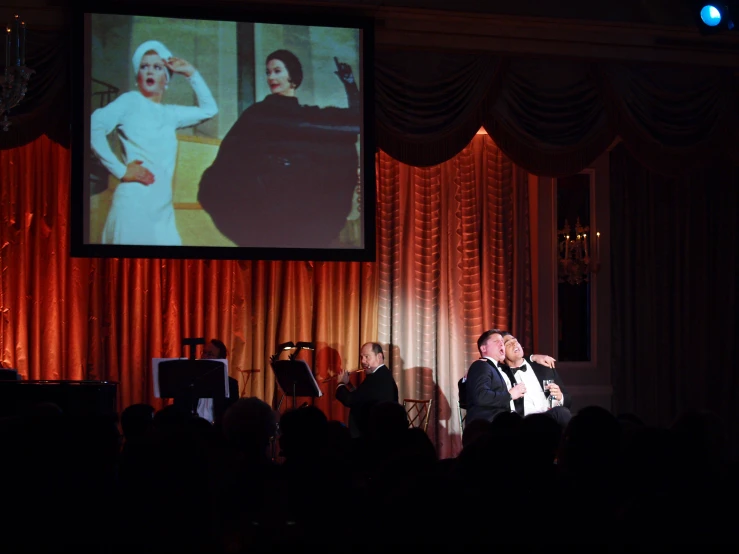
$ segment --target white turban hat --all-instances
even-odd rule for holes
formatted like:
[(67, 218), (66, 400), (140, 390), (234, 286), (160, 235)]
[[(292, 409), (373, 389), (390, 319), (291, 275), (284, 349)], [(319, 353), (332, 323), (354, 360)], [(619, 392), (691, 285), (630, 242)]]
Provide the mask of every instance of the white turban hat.
[[(160, 41), (151, 40), (143, 43), (137, 48), (132, 58), (134, 73), (137, 74), (139, 70), (142, 59), (146, 52), (153, 51), (157, 53), (163, 60), (167, 60), (168, 58), (172, 57), (172, 53)], [(167, 77), (169, 80), (170, 73), (167, 67)]]

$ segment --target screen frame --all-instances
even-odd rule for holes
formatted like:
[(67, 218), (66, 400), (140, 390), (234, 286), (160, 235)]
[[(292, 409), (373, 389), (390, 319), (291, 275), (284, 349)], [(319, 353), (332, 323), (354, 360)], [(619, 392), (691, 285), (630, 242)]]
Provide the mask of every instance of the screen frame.
[[(254, 6), (234, 7), (209, 6), (205, 17), (202, 7), (149, 5), (138, 3), (117, 4), (101, 6), (85, 0), (74, 7), (72, 25), (73, 40), (71, 58), (72, 119), (71, 128), (70, 254), (74, 258), (217, 259), (230, 260), (337, 261), (372, 262), (376, 260), (376, 179), (375, 156), (376, 152), (374, 83), (375, 19), (317, 7), (283, 6), (284, 11), (279, 13)], [(85, 216), (89, 217), (90, 186), (89, 177), (85, 175), (85, 156), (89, 155), (89, 145), (85, 142), (86, 109), (85, 94), (86, 88), (85, 77), (86, 49), (89, 42), (85, 27), (85, 14), (107, 14), (185, 19), (284, 24), (291, 25), (355, 28), (361, 30), (360, 55), (362, 59), (361, 90), (363, 113), (363, 128), (360, 166), (363, 174), (362, 214), (363, 248), (288, 248), (209, 246), (164, 246), (91, 244), (86, 242)]]

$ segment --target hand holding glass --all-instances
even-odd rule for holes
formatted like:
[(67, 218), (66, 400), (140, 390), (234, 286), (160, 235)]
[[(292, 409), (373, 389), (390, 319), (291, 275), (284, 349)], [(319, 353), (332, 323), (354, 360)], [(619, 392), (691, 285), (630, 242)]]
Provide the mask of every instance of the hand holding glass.
[[(549, 386), (554, 383), (554, 380), (548, 379), (544, 379), (546, 380), (542, 380), (542, 384), (545, 395), (549, 390)], [(549, 392), (548, 397), (549, 408), (551, 409), (553, 406), (553, 402), (554, 398), (551, 393), (552, 392)]]

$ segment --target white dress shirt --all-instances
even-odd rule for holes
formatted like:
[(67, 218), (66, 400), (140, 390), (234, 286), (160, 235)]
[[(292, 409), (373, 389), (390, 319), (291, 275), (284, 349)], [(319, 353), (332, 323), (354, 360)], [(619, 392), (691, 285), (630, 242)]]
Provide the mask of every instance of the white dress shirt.
[(213, 400), (212, 398), (202, 398), (198, 400), (197, 410), (197, 414), (202, 418), (206, 420), (211, 423), (214, 423)]
[[(542, 384), (538, 379), (536, 374), (524, 358), (524, 364), (528, 370), (520, 372), (520, 369), (512, 368), (513, 373), (517, 383), (523, 383), (526, 387), (526, 392), (524, 395), (524, 415), (546, 412), (549, 408), (548, 401), (544, 392)], [(553, 399), (553, 405), (559, 405), (559, 402)]]

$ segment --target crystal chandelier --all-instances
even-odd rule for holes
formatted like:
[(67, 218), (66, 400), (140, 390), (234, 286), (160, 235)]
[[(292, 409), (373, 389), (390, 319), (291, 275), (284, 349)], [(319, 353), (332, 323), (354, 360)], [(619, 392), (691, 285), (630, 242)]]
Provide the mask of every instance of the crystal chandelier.
[(588, 225), (583, 228), (578, 217), (573, 230), (566, 219), (562, 229), (558, 230), (558, 252), (559, 256), (558, 279), (559, 283), (566, 283), (577, 285), (589, 281), (589, 275), (598, 271), (599, 267), (599, 248), (600, 232), (596, 232), (595, 247), (595, 255), (591, 257), (591, 245), (589, 241), (593, 239), (588, 237), (589, 229)]
[(5, 64), (2, 76), (2, 82), (0, 102), (0, 115), (3, 121), (0, 121), (3, 131), (8, 131), (10, 124), (7, 113), (21, 102), (27, 91), (28, 82), (34, 70), (25, 67), (26, 39), (26, 29), (25, 22), (21, 21), (18, 15), (15, 15), (13, 23), (6, 26), (5, 41), (4, 47), (5, 51)]

